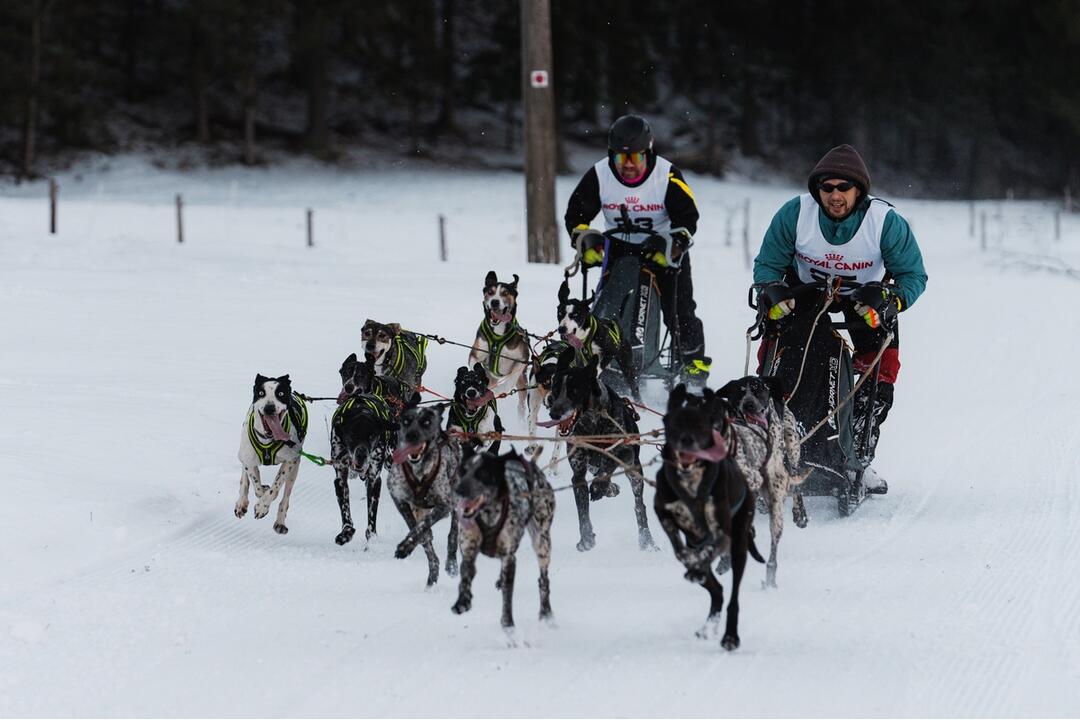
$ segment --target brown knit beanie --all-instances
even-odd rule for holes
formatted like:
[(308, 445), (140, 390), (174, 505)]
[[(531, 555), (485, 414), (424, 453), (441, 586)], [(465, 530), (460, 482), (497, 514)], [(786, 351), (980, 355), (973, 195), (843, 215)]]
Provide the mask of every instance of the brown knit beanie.
[(825, 179), (834, 178), (846, 179), (854, 183), (861, 190), (861, 198), (865, 198), (869, 194), (870, 184), (870, 176), (864, 161), (854, 147), (848, 144), (842, 144), (828, 151), (819, 161), (810, 174), (808, 180), (808, 187), (812, 196), (818, 198), (818, 182)]

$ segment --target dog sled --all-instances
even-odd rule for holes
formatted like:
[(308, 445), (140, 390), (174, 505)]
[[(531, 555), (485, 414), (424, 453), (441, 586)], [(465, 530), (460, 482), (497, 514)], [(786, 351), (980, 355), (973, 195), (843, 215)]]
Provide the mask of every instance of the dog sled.
[[(784, 296), (758, 300), (764, 285), (754, 284), (749, 291), (749, 306), (758, 312), (756, 324), (750, 327), (752, 340), (762, 338), (766, 348), (759, 369), (761, 375), (775, 375), (783, 380), (788, 393), (788, 405), (796, 417), (803, 442), (801, 450), (804, 467), (811, 471), (800, 487), (804, 496), (835, 496), (839, 515), (850, 516), (868, 496), (862, 478), (873, 459), (872, 437), (876, 418), (874, 412), (880, 375), (880, 363), (876, 363), (865, 380), (869, 399), (860, 415), (856, 413), (853, 393), (857, 380), (853, 367), (851, 344), (839, 331), (865, 326), (861, 324), (832, 319), (824, 304), (833, 302), (836, 296), (826, 280), (783, 289)], [(796, 299), (795, 311), (777, 321), (767, 319), (768, 308), (781, 299)], [(843, 292), (863, 287), (859, 283), (843, 281)]]
[[(662, 296), (658, 281), (658, 273), (672, 271), (676, 274), (688, 245), (676, 257), (672, 255), (677, 242), (671, 237), (681, 229), (674, 229), (669, 233), (657, 232), (642, 224), (633, 224), (624, 205), (621, 220), (616, 227), (606, 231), (588, 230), (577, 237), (579, 266), (582, 277), (582, 297), (588, 292), (587, 275), (589, 268), (580, 258), (587, 247), (604, 247), (604, 256), (592, 311), (598, 318), (615, 320), (631, 345), (633, 362), (639, 382), (645, 379), (660, 380), (668, 392), (678, 381), (680, 362), (677, 311), (674, 290), (670, 299)], [(602, 379), (622, 394), (627, 392), (628, 385), (613, 365), (602, 373)], [(662, 305), (669, 301), (672, 332), (668, 332), (664, 326)], [(658, 252), (662, 253), (668, 269), (660, 267), (650, 259)]]

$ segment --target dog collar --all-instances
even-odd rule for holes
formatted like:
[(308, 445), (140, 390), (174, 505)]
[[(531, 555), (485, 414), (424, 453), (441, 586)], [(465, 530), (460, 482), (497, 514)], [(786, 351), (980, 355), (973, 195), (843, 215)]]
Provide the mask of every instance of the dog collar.
[(496, 556), (498, 538), (507, 520), (509, 513), (509, 488), (508, 484), (501, 499), (501, 508), (499, 518), (492, 526), (486, 526), (478, 514), (475, 519), (477, 525), (481, 531), (481, 539), (480, 550), (482, 554), (491, 557)]
[(470, 414), (464, 406), (456, 402), (451, 404), (451, 419), (454, 424), (460, 425), (465, 432), (471, 434), (477, 432), (480, 424), (486, 416), (489, 410), (496, 409), (494, 400), (491, 400)]
[(401, 464), (404, 476), (418, 505), (426, 499), (440, 470), (443, 443), (440, 441), (436, 443), (437, 453), (435, 461), (429, 473), (422, 479), (417, 479), (411, 468), (411, 464), (407, 461)]

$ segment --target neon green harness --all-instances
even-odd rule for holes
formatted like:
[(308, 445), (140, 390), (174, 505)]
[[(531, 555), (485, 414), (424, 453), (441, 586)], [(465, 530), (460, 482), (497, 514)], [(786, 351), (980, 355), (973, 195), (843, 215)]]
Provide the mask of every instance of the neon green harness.
[(410, 334), (415, 340), (415, 345), (405, 339), (404, 332), (395, 336), (394, 341), (396, 350), (393, 363), (389, 370), (394, 377), (400, 378), (405, 365), (406, 352), (414, 357), (417, 364), (416, 378), (421, 377), (426, 369), (426, 350), (428, 343), (428, 338)]
[[(255, 427), (255, 419), (256, 413), (252, 412), (249, 417), (248, 428), (248, 435), (250, 443), (258, 455), (262, 465), (277, 465), (276, 456), (281, 449), (287, 445), (286, 441), (272, 439), (268, 442), (263, 442)], [(298, 441), (301, 445), (306, 435), (308, 423), (308, 414), (305, 402), (295, 393), (292, 393), (292, 404), (289, 408), (282, 423), (282, 428), (287, 434), (295, 424), (297, 431)]]
[(488, 345), (488, 356), (486, 364), (487, 368), (492, 375), (499, 376), (503, 375), (499, 370), (499, 363), (502, 358), (502, 352), (506, 345), (513, 339), (521, 336), (521, 329), (515, 317), (513, 319), (506, 333), (501, 335), (496, 334), (488, 319), (486, 318), (481, 322), (480, 331)]
[[(591, 357), (592, 354), (591, 347), (592, 342), (599, 327), (599, 320), (594, 316), (590, 315), (589, 329), (585, 339), (582, 342), (582, 349), (587, 357)], [(605, 324), (605, 329), (610, 339), (617, 349), (621, 343), (621, 330), (617, 322), (609, 322)]]
[(473, 434), (479, 432), (479, 426), (486, 416), (489, 410), (497, 411), (496, 403), (493, 399), (470, 414), (466, 412), (464, 406), (455, 402), (451, 405), (450, 412), (450, 420), (448, 425), (455, 425), (459, 426), (467, 433)]
[(341, 405), (334, 411), (332, 418), (332, 424), (336, 426), (342, 422), (344, 417), (345, 413), (351, 410), (359, 404), (366, 406), (375, 416), (389, 423), (390, 417), (389, 407), (385, 399), (376, 394), (358, 394), (351, 396)]

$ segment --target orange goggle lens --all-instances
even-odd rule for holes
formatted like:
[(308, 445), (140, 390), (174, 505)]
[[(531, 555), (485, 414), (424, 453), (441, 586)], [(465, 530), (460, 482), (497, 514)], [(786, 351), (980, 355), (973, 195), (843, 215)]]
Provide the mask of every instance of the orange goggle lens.
[(615, 164), (620, 165), (624, 163), (629, 159), (636, 163), (644, 163), (646, 160), (646, 153), (643, 151), (637, 151), (635, 152), (616, 152), (614, 155), (614, 160)]

